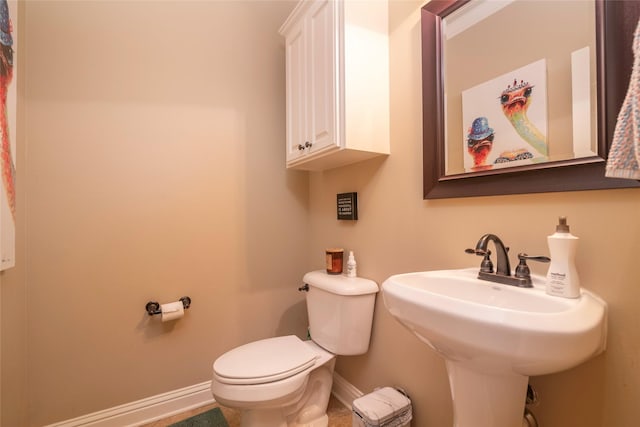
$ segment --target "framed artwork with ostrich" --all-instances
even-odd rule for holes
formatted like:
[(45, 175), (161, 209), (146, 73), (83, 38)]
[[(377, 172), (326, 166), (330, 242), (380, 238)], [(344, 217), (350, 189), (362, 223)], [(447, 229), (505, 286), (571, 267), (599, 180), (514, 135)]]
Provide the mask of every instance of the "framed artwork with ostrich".
[(15, 132), (16, 128), (17, 101), (16, 88), (17, 62), (17, 1), (0, 0), (0, 125), (0, 170), (2, 177), (2, 188), (0, 195), (0, 271), (15, 266), (16, 194), (15, 190), (16, 140)]
[(468, 155), (464, 157), (464, 168), (466, 172), (472, 172), (546, 162), (549, 158), (547, 138), (547, 100), (546, 61), (542, 59), (463, 91), (462, 98), (463, 149)]

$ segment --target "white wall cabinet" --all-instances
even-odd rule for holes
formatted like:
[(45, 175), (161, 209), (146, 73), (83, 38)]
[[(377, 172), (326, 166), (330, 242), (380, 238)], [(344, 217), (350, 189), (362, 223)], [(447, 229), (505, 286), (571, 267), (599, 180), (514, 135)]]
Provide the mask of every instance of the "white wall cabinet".
[(303, 0), (296, 6), (279, 31), (285, 37), (286, 55), (286, 167), (307, 170), (324, 170), (371, 158), (375, 156), (389, 154), (389, 91), (388, 12), (387, 0)]

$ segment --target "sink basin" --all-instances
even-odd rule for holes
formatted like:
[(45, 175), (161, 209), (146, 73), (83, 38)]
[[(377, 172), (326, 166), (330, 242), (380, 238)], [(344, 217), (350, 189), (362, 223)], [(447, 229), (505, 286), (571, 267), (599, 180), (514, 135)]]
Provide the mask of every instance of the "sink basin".
[(418, 272), (390, 276), (382, 285), (384, 303), (391, 314), (420, 339), (444, 357), (450, 380), (454, 405), (454, 427), (521, 427), (528, 376), (549, 374), (574, 367), (602, 352), (606, 342), (606, 303), (593, 293), (583, 289), (579, 298), (569, 299), (546, 295), (545, 290), (545, 277), (532, 275), (533, 288), (520, 288), (477, 279), (478, 268), (471, 269)]
[(422, 340), (445, 357), (484, 367), (509, 370), (527, 376), (548, 374), (574, 367), (604, 350), (606, 332), (606, 303), (589, 291), (583, 290), (580, 298), (570, 299), (547, 295), (544, 288), (544, 278), (533, 276), (534, 288), (521, 288), (484, 281), (477, 279), (477, 269), (420, 272), (395, 275), (386, 280), (382, 285), (384, 301), (390, 313)]

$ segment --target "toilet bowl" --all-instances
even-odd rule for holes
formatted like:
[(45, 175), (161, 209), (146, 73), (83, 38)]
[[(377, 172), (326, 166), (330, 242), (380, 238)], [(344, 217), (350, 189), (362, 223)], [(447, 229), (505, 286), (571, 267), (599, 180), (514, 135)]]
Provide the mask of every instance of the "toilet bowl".
[(264, 427), (307, 426), (326, 426), (326, 409), (330, 395), (335, 361), (335, 356), (311, 341), (303, 341), (295, 336), (284, 336), (257, 341), (234, 349), (220, 357), (214, 364), (214, 378), (211, 389), (216, 401), (224, 406), (242, 409), (242, 427), (260, 425)]
[(212, 395), (217, 402), (224, 406), (241, 409), (241, 427), (328, 427), (328, 419), (326, 412), (331, 391), (336, 355), (352, 355), (363, 354), (368, 350), (377, 284), (369, 279), (327, 275), (323, 270), (305, 274), (304, 279), (307, 286), (300, 289), (307, 291), (307, 303), (311, 340), (304, 341), (293, 335), (263, 339), (237, 347), (218, 357), (213, 365)]

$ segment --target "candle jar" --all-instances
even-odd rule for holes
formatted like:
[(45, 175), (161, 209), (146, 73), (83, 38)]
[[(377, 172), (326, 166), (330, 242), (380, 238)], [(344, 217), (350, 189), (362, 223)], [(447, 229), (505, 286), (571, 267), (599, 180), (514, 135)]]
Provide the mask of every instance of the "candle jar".
[(326, 249), (326, 270), (328, 274), (342, 274), (343, 270), (343, 256), (344, 250), (341, 248), (332, 248), (330, 249)]

